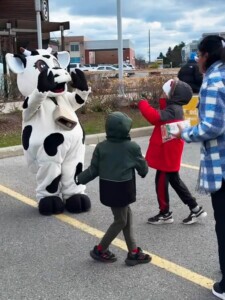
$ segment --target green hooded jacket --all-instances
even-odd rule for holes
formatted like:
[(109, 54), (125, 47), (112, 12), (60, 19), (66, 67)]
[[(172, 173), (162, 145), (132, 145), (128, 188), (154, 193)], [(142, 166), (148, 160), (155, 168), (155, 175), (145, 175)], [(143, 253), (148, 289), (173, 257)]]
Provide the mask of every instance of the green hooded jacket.
[(98, 144), (94, 150), (90, 166), (84, 171), (77, 176), (78, 182), (84, 185), (98, 176), (99, 176), (100, 182), (100, 201), (105, 205), (112, 207), (123, 207), (136, 200), (135, 169), (141, 177), (145, 177), (148, 172), (148, 166), (141, 152), (139, 145), (135, 142), (131, 141), (129, 133), (132, 125), (132, 121), (126, 114), (119, 112), (113, 112), (108, 115), (105, 126), (106, 134), (106, 140)]

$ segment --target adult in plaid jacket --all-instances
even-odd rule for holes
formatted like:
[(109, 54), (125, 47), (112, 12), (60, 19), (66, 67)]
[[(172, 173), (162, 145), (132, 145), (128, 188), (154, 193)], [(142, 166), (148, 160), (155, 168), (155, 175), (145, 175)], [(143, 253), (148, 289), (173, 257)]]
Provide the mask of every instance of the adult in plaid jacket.
[(200, 91), (199, 106), (199, 124), (193, 127), (186, 129), (181, 132), (181, 137), (187, 142), (201, 142), (201, 154), (199, 178), (199, 190), (210, 193), (213, 207), (216, 224), (215, 228), (218, 240), (219, 259), (222, 276), (222, 280), (214, 284), (212, 293), (221, 299), (225, 299), (225, 40), (221, 37), (216, 35), (212, 35), (204, 38), (200, 43), (198, 47), (199, 52), (198, 57), (198, 63), (201, 70), (205, 75), (203, 81)]

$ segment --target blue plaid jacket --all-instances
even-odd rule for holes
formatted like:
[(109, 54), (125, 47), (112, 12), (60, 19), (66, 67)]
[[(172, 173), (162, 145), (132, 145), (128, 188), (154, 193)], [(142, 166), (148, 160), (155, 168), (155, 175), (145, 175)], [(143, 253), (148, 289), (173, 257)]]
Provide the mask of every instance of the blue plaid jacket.
[(200, 96), (198, 110), (199, 108), (199, 124), (193, 127), (183, 130), (182, 137), (186, 142), (201, 142), (200, 170), (199, 171), (199, 183), (198, 190), (212, 193), (220, 189), (222, 183), (222, 179), (225, 179), (225, 63), (218, 61), (209, 67), (204, 77), (199, 96)]

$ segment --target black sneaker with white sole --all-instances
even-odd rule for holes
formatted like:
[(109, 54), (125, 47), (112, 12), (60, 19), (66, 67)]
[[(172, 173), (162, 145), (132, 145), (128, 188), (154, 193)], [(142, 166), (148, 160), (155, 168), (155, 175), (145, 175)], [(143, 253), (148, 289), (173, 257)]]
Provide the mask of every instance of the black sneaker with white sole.
[(188, 217), (183, 220), (183, 224), (187, 224), (188, 225), (196, 223), (198, 220), (198, 218), (203, 218), (207, 216), (207, 212), (204, 211), (202, 207), (199, 207), (199, 210), (196, 212), (191, 211), (191, 212)]
[(217, 282), (213, 285), (212, 289), (212, 293), (217, 297), (220, 299), (225, 300), (225, 291), (222, 290), (220, 286), (219, 282)]
[(172, 212), (167, 212), (169, 213), (164, 214), (160, 212), (160, 213), (153, 217), (149, 218), (147, 222), (150, 224), (158, 225), (165, 224), (170, 224), (174, 222), (174, 220), (172, 216)]

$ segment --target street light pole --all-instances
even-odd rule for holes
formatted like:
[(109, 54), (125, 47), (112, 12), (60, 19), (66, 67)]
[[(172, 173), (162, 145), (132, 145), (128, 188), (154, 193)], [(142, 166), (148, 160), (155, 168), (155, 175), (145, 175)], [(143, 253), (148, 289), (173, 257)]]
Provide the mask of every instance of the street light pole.
[(36, 14), (37, 30), (38, 44), (38, 48), (41, 49), (42, 49), (42, 36), (41, 19), (41, 4), (40, 0), (35, 0), (35, 8)]
[(122, 21), (121, 4), (121, 0), (117, 0), (117, 22), (118, 40), (118, 56), (119, 74), (119, 80), (122, 80), (123, 78), (123, 55), (122, 32)]
[(149, 31), (149, 65), (151, 61), (151, 56), (150, 43), (150, 28)]

